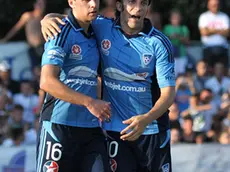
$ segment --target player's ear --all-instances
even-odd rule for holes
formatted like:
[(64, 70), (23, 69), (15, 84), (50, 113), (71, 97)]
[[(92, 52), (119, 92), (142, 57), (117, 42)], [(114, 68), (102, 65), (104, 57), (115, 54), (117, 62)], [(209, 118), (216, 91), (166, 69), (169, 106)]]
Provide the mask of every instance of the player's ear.
[(74, 0), (68, 0), (68, 3), (71, 8), (73, 8)]
[(116, 4), (116, 9), (120, 12), (124, 11), (123, 10), (123, 4), (122, 6), (121, 2), (117, 1)]

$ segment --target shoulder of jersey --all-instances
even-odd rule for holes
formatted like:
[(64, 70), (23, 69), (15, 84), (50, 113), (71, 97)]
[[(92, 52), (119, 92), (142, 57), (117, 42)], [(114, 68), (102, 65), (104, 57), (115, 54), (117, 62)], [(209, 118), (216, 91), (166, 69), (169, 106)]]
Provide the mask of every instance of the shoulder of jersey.
[(162, 40), (169, 41), (170, 42), (169, 38), (163, 33), (155, 28), (153, 26), (151, 32), (149, 36), (153, 39), (157, 39), (161, 41)]
[(114, 19), (112, 18), (106, 17), (102, 15), (98, 15), (97, 18), (98, 19), (110, 21), (114, 21)]
[(61, 20), (65, 22), (65, 25), (61, 25), (61, 23), (59, 26), (61, 30), (61, 32), (57, 35), (55, 40), (54, 41), (55, 44), (53, 45), (57, 46), (64, 47), (64, 45), (66, 41), (65, 41), (67, 38), (69, 34), (72, 27), (69, 21), (65, 18)]

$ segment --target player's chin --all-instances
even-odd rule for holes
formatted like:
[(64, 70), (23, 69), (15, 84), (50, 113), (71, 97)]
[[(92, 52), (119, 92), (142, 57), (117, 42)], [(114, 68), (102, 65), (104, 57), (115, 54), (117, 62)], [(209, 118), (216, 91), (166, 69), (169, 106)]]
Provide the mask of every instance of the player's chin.
[(90, 20), (94, 20), (97, 16), (97, 15), (96, 11), (95, 13), (89, 13), (88, 16)]
[(128, 24), (129, 28), (133, 30), (137, 29), (137, 31), (140, 27), (140, 24), (139, 24), (135, 22), (129, 22)]

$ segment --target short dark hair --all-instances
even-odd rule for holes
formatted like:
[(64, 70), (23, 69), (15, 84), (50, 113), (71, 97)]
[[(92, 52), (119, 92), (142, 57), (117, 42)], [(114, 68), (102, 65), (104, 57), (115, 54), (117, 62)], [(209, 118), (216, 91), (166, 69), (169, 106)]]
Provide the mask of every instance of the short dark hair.
[(18, 104), (16, 104), (15, 106), (14, 104), (13, 110), (17, 110), (24, 111), (24, 110), (23, 106), (22, 106)]

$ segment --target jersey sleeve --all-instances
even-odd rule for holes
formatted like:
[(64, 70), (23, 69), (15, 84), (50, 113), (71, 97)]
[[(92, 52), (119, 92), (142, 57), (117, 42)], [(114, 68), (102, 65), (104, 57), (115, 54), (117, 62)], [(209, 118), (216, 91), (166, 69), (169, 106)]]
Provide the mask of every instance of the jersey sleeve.
[(156, 63), (156, 74), (159, 87), (162, 88), (171, 86), (175, 86), (175, 73), (174, 69), (175, 65), (174, 60), (172, 53), (172, 46), (170, 41), (165, 36), (163, 37), (159, 37), (158, 40), (155, 45)]
[(66, 45), (63, 45), (63, 46), (58, 42), (62, 41), (60, 37), (62, 35), (55, 37), (55, 39), (49, 39), (49, 40), (45, 45), (45, 50), (42, 57), (42, 62), (41, 64), (42, 66), (47, 64), (59, 66), (61, 68), (62, 68), (65, 57), (66, 57), (67, 51)]

